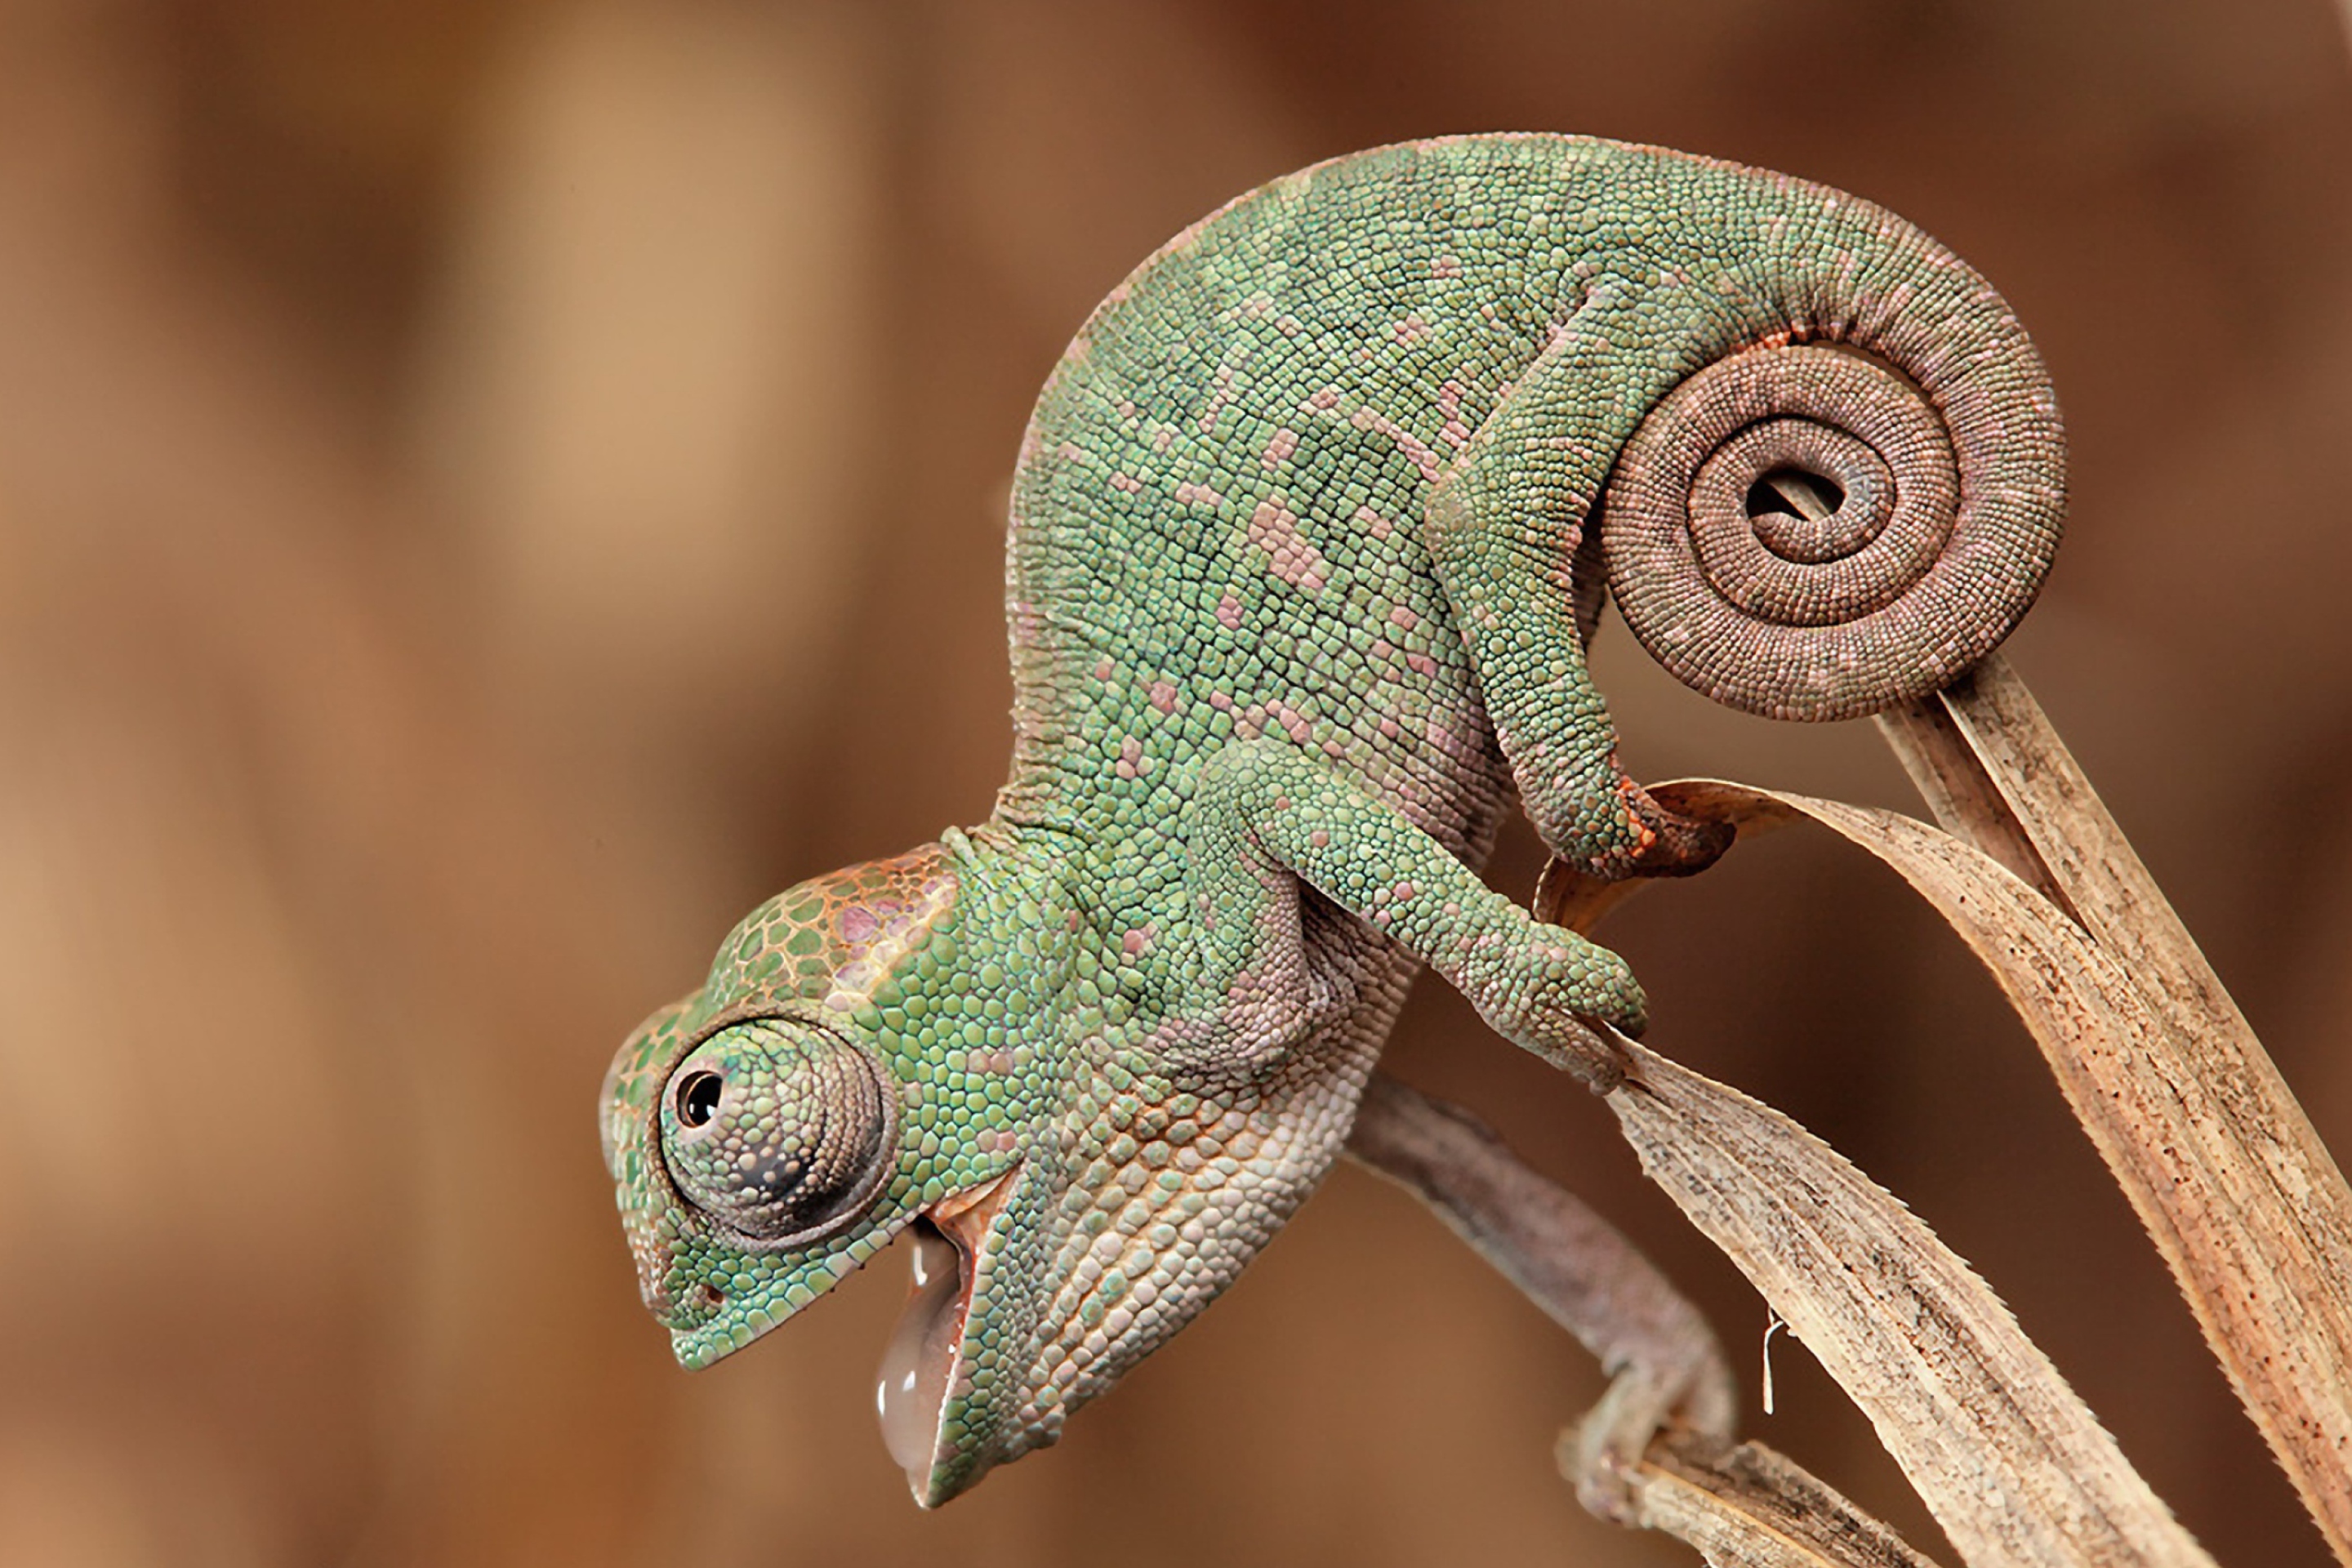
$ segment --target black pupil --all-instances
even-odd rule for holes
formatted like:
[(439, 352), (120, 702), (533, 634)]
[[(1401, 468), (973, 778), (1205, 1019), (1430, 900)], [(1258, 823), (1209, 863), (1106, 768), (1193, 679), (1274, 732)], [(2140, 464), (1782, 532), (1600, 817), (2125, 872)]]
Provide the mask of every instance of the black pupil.
[(1759, 477), (1751, 486), (1744, 501), (1748, 517), (1756, 519), (1776, 512), (1804, 515), (1790, 489), (1808, 490), (1827, 510), (1833, 512), (1843, 501), (1843, 487), (1827, 476), (1794, 468), (1776, 468)]
[(698, 1128), (708, 1123), (717, 1112), (723, 1082), (719, 1074), (709, 1071), (698, 1071), (688, 1076), (679, 1086), (676, 1099), (679, 1121), (688, 1127)]

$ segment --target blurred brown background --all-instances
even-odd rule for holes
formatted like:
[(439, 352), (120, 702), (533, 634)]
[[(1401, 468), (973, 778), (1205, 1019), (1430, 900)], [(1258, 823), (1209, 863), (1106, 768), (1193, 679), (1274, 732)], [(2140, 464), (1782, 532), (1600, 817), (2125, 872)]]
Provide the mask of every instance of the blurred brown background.
[[(1229, 195), (1321, 155), (1444, 130), (1549, 127), (1654, 141), (1794, 171), (1881, 200), (1948, 240), (2006, 289), (2053, 361), (2076, 442), (2072, 541), (2014, 655), (2336, 1146), (2352, 1146), (2351, 792), (2352, 54), (2326, 0), (1682, 0), (1433, 5), (1065, 0), (0, 0), (0, 1563), (47, 1565), (961, 1563), (1682, 1563), (1685, 1551), (1586, 1519), (1549, 1468), (1551, 1436), (1598, 1392), (1591, 1363), (1399, 1194), (1344, 1170), (1227, 1300), (1040, 1455), (934, 1517), (917, 1513), (872, 1429), (870, 1376), (904, 1286), (893, 1258), (750, 1353), (688, 1377), (637, 1304), (591, 1127), (598, 1076), (625, 1030), (697, 979), (718, 936), (771, 889), (985, 815), (1008, 747), (997, 587), (1006, 477), (1033, 391), (1090, 304), (1162, 237)], [(2028, 1045), (1953, 941), (1860, 858), (1792, 833), (1634, 904), (1611, 930), (1657, 998), (1656, 1042), (1796, 1113), (1899, 1192), (1983, 1269), (2224, 1562), (2316, 1565), (2324, 1557)], [(1762, 1306), (1640, 1181), (1603, 1111), (1424, 987), (1391, 1053), (1401, 1074), (1470, 1102), (1622, 1222), (1706, 1305), (1750, 1379)], [(1680, 690), (1605, 628), (1599, 659), (1640, 773), (1710, 772), (1906, 806), (1908, 791), (1866, 724), (1801, 731), (1738, 719)], [(1779, 1414), (1751, 1427), (1938, 1545), (1837, 1390), (1782, 1341)], [(1535, 858), (1515, 837), (1495, 876), (1524, 892)]]

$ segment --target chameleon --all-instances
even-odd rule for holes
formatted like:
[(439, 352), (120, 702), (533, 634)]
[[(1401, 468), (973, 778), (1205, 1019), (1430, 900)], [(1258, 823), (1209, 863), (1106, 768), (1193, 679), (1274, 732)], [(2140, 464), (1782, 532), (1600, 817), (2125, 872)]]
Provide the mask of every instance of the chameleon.
[(1478, 870), (1515, 799), (1559, 863), (1597, 879), (1695, 872), (1724, 850), (1729, 827), (1671, 815), (1628, 776), (1584, 653), (1606, 597), (1648, 651), (1689, 685), (1744, 710), (1804, 721), (1859, 716), (1934, 690), (1994, 647), (2040, 591), (2063, 514), (2063, 437), (2049, 375), (2013, 313), (1984, 279), (1916, 228), (1868, 202), (1795, 178), (1654, 148), (1552, 133), (1425, 140), (1342, 156), (1264, 184), (1183, 230), (1109, 293), (1049, 375), (1021, 444), (1011, 500), (1006, 595), (1014, 692), (1012, 769), (987, 820), (898, 856), (807, 879), (758, 907), (725, 938), (701, 986), (630, 1036), (603, 1085), (601, 1136), (644, 1298), (687, 1368), (709, 1366), (799, 1312), (903, 1234), (912, 1237), (913, 1288), (884, 1356), (877, 1398), (887, 1448), (927, 1508), (1038, 1447), (1227, 1287), (1310, 1193), (1339, 1153), (1410, 979), (1424, 965), (1457, 988), (1504, 1038), (1604, 1089), (1620, 1071), (1607, 1031), (1639, 1032), (1647, 1004), (1623, 960), (1489, 889)]

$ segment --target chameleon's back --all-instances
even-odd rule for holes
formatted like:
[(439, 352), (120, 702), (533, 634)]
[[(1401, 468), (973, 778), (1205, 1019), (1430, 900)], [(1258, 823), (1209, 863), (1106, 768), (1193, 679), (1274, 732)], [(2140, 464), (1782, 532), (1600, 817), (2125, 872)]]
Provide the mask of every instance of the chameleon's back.
[(1365, 153), (1278, 181), (1197, 224), (1145, 263), (1085, 326), (1040, 398), (1015, 482), (1009, 590), (1019, 732), (1005, 813), (1115, 837), (1139, 874), (1151, 875), (1153, 828), (1171, 822), (1192, 765), (1234, 737), (1284, 735), (1361, 776), (1457, 848), (1477, 840), (1499, 795), (1502, 761), (1486, 729), (1468, 655), (1432, 571), (1421, 528), (1431, 488), (1574, 298), (1570, 252), (1540, 243), (1545, 226), (1562, 220), (1556, 140), (1494, 139)]
[[(1582, 680), (1580, 639), (1601, 592), (1597, 559), (1571, 559), (1612, 463), (1669, 387), (1738, 350), (1815, 339), (1858, 344), (1918, 384), (1832, 390), (1832, 402), (1942, 404), (1977, 516), (1956, 542), (1937, 534), (1895, 569), (1915, 578), (1939, 547), (1980, 631), (1910, 624), (1875, 583), (1814, 585), (1833, 560), (1759, 617), (1805, 626), (1872, 616), (1923, 647), (1856, 676), (1871, 655), (1821, 631), (1778, 671), (1770, 637), (1693, 624), (1772, 588), (1682, 586), (1631, 546), (1612, 577), (1646, 645), (1691, 682), (1740, 706), (1810, 718), (1863, 712), (1980, 656), (2032, 599), (2054, 543), (2061, 469), (2054, 404), (2031, 346), (1983, 280), (1901, 219), (1824, 187), (1677, 153), (1567, 136), (1451, 138), (1357, 153), (1274, 182), (1195, 225), (1140, 267), (1086, 324), (1041, 395), (1014, 482), (1009, 586), (1018, 739), (1003, 815), (1070, 828), (1106, 857), (1104, 884), (1149, 907), (1170, 892), (1181, 861), (1163, 844), (1196, 763), (1233, 738), (1280, 734), (1358, 776), (1474, 860), (1514, 763), (1538, 827), (1557, 848), (1574, 825), (1546, 790), (1594, 792), (1564, 762), (1608, 722)], [(1709, 637), (1799, 692), (1760, 691), (1678, 662)], [(1429, 523), (1443, 479), (1478, 516)], [(1633, 605), (1628, 579), (1672, 600), (1663, 610)]]

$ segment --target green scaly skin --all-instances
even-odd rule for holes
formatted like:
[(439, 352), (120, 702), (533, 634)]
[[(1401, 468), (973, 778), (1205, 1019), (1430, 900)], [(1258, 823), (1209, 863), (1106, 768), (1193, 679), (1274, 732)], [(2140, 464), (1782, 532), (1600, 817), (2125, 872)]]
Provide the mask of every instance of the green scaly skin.
[[(894, 1439), (919, 1501), (934, 1506), (1034, 1447), (1214, 1298), (1286, 1219), (1333, 1161), (1417, 962), (1437, 969), (1506, 1037), (1605, 1087), (1615, 1067), (1582, 1018), (1638, 1029), (1643, 995), (1616, 956), (1520, 911), (1475, 876), (1514, 789), (1553, 852), (1602, 877), (1696, 869), (1722, 849), (1727, 832), (1669, 816), (1623, 774), (1582, 654), (1604, 577), (1643, 642), (1693, 685), (1759, 712), (1843, 718), (1932, 689), (1995, 644), (2039, 588), (2063, 503), (2055, 402), (2030, 343), (1984, 281), (1901, 220), (1833, 190), (1676, 153), (1565, 137), (1497, 135), (1376, 149), (1278, 180), (1184, 231), (1098, 308), (1045, 386), (1022, 450), (1013, 504), (1008, 596), (1016, 693), (1014, 767), (990, 821), (905, 856), (803, 883), (754, 911), (722, 944), (705, 985), (628, 1040), (605, 1086), (602, 1129), (646, 1300), (693, 1368), (741, 1349), (914, 1225), (936, 1275), (901, 1328)], [(1748, 486), (1776, 466), (1827, 475), (1846, 499), (1825, 521), (1755, 508)]]

